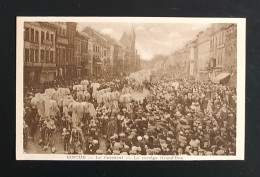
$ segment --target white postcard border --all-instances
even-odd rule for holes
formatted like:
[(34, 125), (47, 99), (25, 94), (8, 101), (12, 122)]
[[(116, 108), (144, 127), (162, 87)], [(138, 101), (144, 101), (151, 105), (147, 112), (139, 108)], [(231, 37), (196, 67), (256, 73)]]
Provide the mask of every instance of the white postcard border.
[[(245, 69), (246, 65), (245, 48), (246, 41), (245, 40), (246, 33), (246, 18), (186, 18), (180, 17), (17, 17), (16, 46), (16, 160), (57, 160), (80, 161), (110, 161), (114, 160), (121, 161), (189, 161), (212, 160), (244, 160), (245, 142)], [(148, 155), (143, 156), (139, 155), (137, 156), (129, 155), (78, 155), (56, 154), (27, 154), (23, 152), (23, 85), (23, 43), (24, 45), (23, 37), (24, 27), (23, 29), (24, 22), (36, 21), (63, 22), (69, 21), (74, 22), (104, 22), (108, 23), (112, 22), (121, 23), (237, 23), (237, 113), (236, 156), (189, 156), (169, 155), (171, 156), (155, 155), (152, 156)]]

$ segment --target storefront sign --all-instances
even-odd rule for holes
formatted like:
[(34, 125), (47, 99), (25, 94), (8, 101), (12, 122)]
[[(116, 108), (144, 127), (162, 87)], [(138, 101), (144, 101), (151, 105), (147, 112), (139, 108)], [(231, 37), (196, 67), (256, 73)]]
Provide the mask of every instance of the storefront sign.
[(44, 44), (49, 45), (53, 45), (52, 41), (44, 39), (43, 42)]
[(68, 45), (68, 39), (63, 38), (59, 37), (57, 39), (57, 43), (59, 43), (63, 44)]
[(37, 49), (39, 48), (39, 44), (30, 43), (30, 48)]

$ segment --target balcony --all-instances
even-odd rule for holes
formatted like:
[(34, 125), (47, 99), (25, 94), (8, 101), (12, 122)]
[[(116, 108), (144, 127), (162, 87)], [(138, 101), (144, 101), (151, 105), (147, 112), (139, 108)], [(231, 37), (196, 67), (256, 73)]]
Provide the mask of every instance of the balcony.
[(58, 36), (57, 39), (57, 43), (64, 44), (64, 45), (68, 45), (68, 39), (64, 38)]
[(42, 63), (42, 67), (56, 67), (56, 64), (54, 63)]
[(33, 62), (26, 62), (25, 61), (24, 66), (29, 67), (41, 67), (42, 65), (42, 63), (36, 62), (37, 63)]
[(25, 62), (24, 65), (26, 67), (56, 67), (56, 64), (54, 63), (43, 63), (35, 62), (37, 63), (31, 62)]
[(43, 42), (42, 40), (43, 44), (48, 45), (53, 45), (53, 42), (50, 40), (43, 39)]

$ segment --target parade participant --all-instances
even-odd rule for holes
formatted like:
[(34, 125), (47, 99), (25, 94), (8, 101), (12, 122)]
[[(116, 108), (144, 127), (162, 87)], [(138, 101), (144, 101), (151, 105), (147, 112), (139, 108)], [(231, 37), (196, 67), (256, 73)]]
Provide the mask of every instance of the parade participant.
[(65, 154), (67, 154), (69, 149), (69, 146), (70, 134), (67, 130), (66, 128), (63, 128), (62, 136), (63, 144), (64, 149), (63, 149)]
[(107, 137), (110, 138), (112, 136), (116, 133), (117, 133), (117, 129), (118, 131), (117, 126), (117, 119), (116, 119), (114, 114), (112, 114), (108, 123), (107, 132)]

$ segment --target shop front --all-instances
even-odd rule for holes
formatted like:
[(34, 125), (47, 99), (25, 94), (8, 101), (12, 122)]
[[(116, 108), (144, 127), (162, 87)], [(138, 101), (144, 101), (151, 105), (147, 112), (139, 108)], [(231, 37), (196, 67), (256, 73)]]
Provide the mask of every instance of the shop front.
[(32, 67), (25, 66), (24, 69), (24, 83), (28, 84), (27, 85), (31, 83), (38, 83), (40, 79), (41, 67), (36, 67), (32, 66)]
[(55, 78), (56, 74), (56, 68), (44, 68), (46, 67), (42, 68), (42, 72), (41, 72), (39, 80), (40, 80), (40, 83), (52, 82)]
[(222, 73), (218, 75), (213, 79), (212, 78), (213, 83), (226, 84), (229, 82), (230, 78), (230, 73)]
[(96, 57), (94, 57), (93, 62), (93, 75), (97, 77), (101, 75), (102, 73), (102, 62), (100, 58)]

